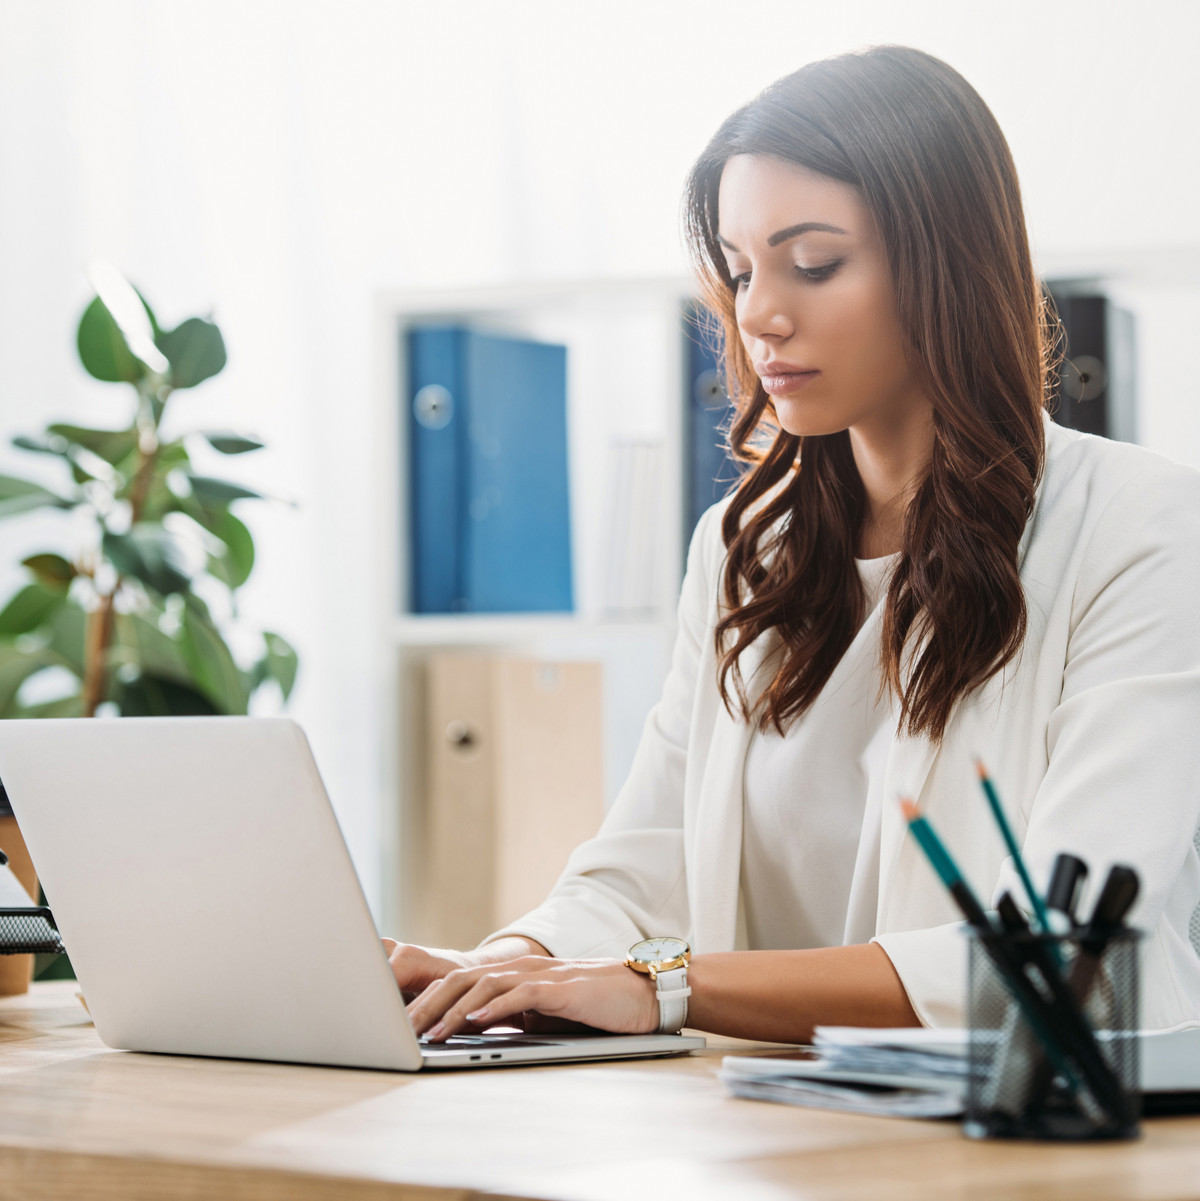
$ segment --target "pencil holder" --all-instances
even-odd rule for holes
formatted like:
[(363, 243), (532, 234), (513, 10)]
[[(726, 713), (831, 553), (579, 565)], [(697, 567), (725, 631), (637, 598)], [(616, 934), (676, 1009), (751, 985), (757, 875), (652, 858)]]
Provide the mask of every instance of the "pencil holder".
[(1122, 929), (1098, 952), (1073, 938), (1026, 933), (986, 936), (969, 933), (967, 1020), (969, 1026), (968, 1073), (964, 1131), (969, 1137), (1067, 1140), (1122, 1139), (1137, 1137), (1140, 1106), (1138, 932)]
[(42, 953), (63, 954), (64, 949), (50, 909), (43, 907), (25, 908), (0, 908), (0, 955), (13, 955)]

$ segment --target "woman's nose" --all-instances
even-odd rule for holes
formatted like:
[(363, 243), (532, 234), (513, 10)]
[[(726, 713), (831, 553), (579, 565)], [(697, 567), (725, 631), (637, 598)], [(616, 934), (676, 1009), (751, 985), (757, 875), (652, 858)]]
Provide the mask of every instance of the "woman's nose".
[(759, 276), (750, 280), (742, 295), (741, 303), (738, 307), (738, 325), (744, 337), (768, 339), (789, 336), (793, 332), (793, 321), (782, 302), (779, 290)]

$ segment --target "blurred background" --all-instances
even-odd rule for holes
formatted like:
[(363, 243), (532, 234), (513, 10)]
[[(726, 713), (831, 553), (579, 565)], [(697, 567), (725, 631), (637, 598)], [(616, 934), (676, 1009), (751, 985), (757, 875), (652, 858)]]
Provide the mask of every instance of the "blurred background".
[[(200, 6), (150, 0), (0, 0), (0, 473), (53, 472), (11, 447), (10, 437), (58, 420), (96, 426), (127, 419), (128, 399), (84, 374), (72, 342), (79, 315), (92, 296), (84, 269), (95, 258), (112, 263), (149, 297), (163, 326), (210, 312), (223, 332), (230, 362), (224, 373), (172, 402), (181, 426), (239, 430), (267, 443), (229, 470), (243, 483), (288, 501), (243, 512), (258, 542), (258, 564), (241, 597), (246, 619), (283, 635), (298, 651), (301, 670), (288, 712), (305, 726), (376, 917), (388, 933), (428, 934), (396, 880), (432, 821), (422, 808), (431, 773), (420, 754), (438, 698), (407, 689), (404, 665), (462, 647), (604, 663), (604, 680), (542, 679), (543, 693), (578, 687), (580, 711), (605, 714), (593, 805), (612, 800), (665, 667), (688, 518), (685, 392), (697, 383), (671, 328), (688, 290), (678, 211), (685, 172), (721, 119), (772, 80), (812, 59), (878, 42), (905, 42), (943, 57), (970, 80), (993, 109), (1015, 152), (1038, 269), (1061, 286), (1105, 299), (1118, 319), (1108, 330), (1122, 348), (1110, 431), (1200, 467), (1200, 418), (1192, 367), (1200, 304), (1195, 6), (1182, 0), (962, 3), (958, 0), (659, 2), (324, 0), (207, 0)], [(573, 617), (478, 621), (458, 627), (412, 614), (406, 407), (414, 317), (457, 323), (463, 316), (570, 347), (568, 414)], [(21, 558), (56, 536), (52, 516), (30, 515), (0, 525), (0, 598), (22, 583)], [(649, 575), (642, 590), (613, 595), (613, 539), (637, 532)], [(268, 696), (253, 711), (279, 711)]]

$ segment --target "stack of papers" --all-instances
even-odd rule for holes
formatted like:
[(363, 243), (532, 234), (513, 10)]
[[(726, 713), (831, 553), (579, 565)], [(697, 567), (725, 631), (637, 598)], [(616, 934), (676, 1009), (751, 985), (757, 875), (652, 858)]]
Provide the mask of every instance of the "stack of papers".
[[(964, 1107), (968, 1067), (968, 1031), (959, 1029), (817, 1027), (813, 1046), (770, 1056), (725, 1056), (720, 1076), (733, 1095), (868, 1114), (916, 1117), (948, 1117), (960, 1115)], [(1144, 1097), (1200, 1095), (1200, 1028), (1186, 1028), (1167, 1031), (1142, 1032), (1139, 1038), (1141, 1086)]]
[(960, 1029), (941, 1030), (918, 1028), (881, 1029), (850, 1027), (817, 1027), (813, 1045), (830, 1069), (876, 1077), (897, 1077), (909, 1082), (925, 1081), (930, 1087), (949, 1088), (960, 1093), (964, 1090), (967, 1069), (968, 1031)]
[(812, 1047), (770, 1057), (726, 1056), (719, 1076), (735, 1096), (876, 1115), (930, 1118), (960, 1116), (965, 1096), (967, 1035), (963, 1030), (885, 1029), (818, 1027)]

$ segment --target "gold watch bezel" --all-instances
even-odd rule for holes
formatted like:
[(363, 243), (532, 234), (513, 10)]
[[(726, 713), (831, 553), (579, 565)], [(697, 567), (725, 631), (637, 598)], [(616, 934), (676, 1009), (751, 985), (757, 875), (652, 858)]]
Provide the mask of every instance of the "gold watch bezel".
[[(641, 940), (632, 947), (623, 964), (633, 970), (649, 975), (651, 981), (656, 981), (657, 974), (686, 966), (690, 963), (691, 949), (687, 941), (677, 936), (660, 935)], [(684, 949), (679, 955), (669, 959), (648, 962), (632, 959), (632, 951), (643, 942), (653, 941), (658, 938), (670, 938), (683, 943)]]

